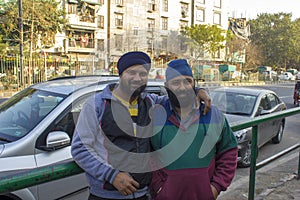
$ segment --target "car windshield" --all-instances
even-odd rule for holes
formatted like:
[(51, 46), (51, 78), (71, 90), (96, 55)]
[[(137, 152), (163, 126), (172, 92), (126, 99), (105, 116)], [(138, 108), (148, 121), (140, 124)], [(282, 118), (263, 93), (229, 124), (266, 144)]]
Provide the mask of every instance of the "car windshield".
[(256, 99), (257, 97), (253, 95), (237, 93), (221, 91), (212, 91), (211, 94), (212, 104), (216, 106), (223, 112), (227, 114), (231, 114), (240, 115), (250, 116), (252, 113), (255, 105)]
[(27, 88), (0, 105), (0, 143), (3, 143), (15, 141), (29, 133), (32, 129), (54, 109), (65, 97), (65, 95), (58, 94), (50, 92), (38, 90), (31, 88)]

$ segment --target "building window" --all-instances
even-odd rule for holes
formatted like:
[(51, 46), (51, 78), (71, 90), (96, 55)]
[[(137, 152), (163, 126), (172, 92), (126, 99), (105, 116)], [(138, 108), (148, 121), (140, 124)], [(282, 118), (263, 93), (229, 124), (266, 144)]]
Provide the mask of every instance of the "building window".
[(221, 0), (214, 0), (214, 7), (221, 8)]
[(123, 0), (115, 0), (116, 5), (121, 6), (123, 6)]
[(98, 28), (104, 29), (104, 16), (100, 15), (98, 17)]
[(79, 14), (80, 21), (85, 22), (89, 22), (94, 23), (95, 21), (95, 8), (91, 6), (85, 2), (82, 5), (78, 14)]
[(180, 21), (180, 30), (184, 30), (184, 28), (188, 26), (188, 22), (186, 21)]
[(168, 0), (163, 0), (163, 4), (162, 7), (163, 5), (163, 10), (164, 12), (168, 12)]
[(122, 28), (123, 26), (123, 14), (115, 14), (115, 26), (119, 28)]
[(147, 38), (147, 49), (148, 47), (147, 51), (152, 53), (153, 51), (153, 38)]
[(69, 47), (75, 47), (90, 48), (94, 48), (95, 44), (94, 43), (94, 37), (93, 33), (83, 32), (81, 32), (73, 30), (74, 31), (67, 32), (68, 36), (69, 44), (68, 42)]
[(219, 25), (221, 25), (221, 13), (214, 13), (213, 18), (213, 23)]
[(188, 4), (184, 3), (181, 3), (181, 16), (184, 18), (188, 16)]
[(149, 12), (156, 11), (156, 7), (155, 0), (151, 0), (148, 5), (148, 10)]
[(168, 18), (164, 17), (162, 17), (162, 30), (168, 30)]
[(122, 35), (115, 35), (115, 46), (116, 50), (121, 51), (122, 49), (123, 39)]
[(68, 4), (68, 14), (76, 14), (77, 12), (77, 5), (75, 4)]
[(97, 49), (100, 51), (104, 51), (104, 40), (102, 39), (98, 39), (97, 42)]
[(133, 35), (137, 36), (139, 31), (138, 32), (138, 27), (134, 27), (133, 31)]
[(153, 19), (148, 19), (148, 31), (153, 31), (155, 27), (155, 20)]
[(200, 10), (196, 10), (196, 21), (203, 22), (205, 21), (205, 10), (203, 9), (198, 9)]

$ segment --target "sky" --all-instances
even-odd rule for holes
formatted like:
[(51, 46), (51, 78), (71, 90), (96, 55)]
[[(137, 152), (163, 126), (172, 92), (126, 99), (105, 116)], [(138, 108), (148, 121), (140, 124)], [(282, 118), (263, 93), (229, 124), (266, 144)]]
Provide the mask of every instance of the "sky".
[(229, 16), (237, 18), (241, 17), (245, 17), (248, 19), (255, 19), (258, 14), (263, 13), (276, 13), (281, 12), (288, 13), (292, 13), (292, 19), (300, 18), (300, 0), (229, 0), (230, 4), (229, 5)]

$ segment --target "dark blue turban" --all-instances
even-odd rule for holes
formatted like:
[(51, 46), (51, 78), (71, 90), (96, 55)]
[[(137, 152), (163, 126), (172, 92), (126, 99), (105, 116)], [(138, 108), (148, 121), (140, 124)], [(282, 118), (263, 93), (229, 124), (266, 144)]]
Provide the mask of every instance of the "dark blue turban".
[(133, 52), (129, 52), (122, 55), (118, 61), (117, 66), (119, 74), (120, 75), (121, 75), (123, 71), (132, 66), (137, 65), (143, 65), (149, 72), (151, 65), (151, 60), (150, 58), (146, 53), (138, 51), (131, 51)]
[(166, 81), (170, 81), (169, 80), (174, 78), (178, 76), (189, 76), (193, 77), (193, 74), (191, 68), (186, 59), (176, 59), (174, 60), (173, 60), (168, 63), (168, 68), (167, 66), (165, 77), (166, 75)]

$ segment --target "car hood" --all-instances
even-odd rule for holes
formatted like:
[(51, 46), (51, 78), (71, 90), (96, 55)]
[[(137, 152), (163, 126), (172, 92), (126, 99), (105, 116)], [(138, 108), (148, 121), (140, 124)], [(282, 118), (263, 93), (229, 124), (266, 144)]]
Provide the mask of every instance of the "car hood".
[(239, 122), (245, 121), (250, 119), (250, 118), (249, 116), (235, 115), (229, 114), (225, 114), (226, 117), (230, 125), (235, 124)]

